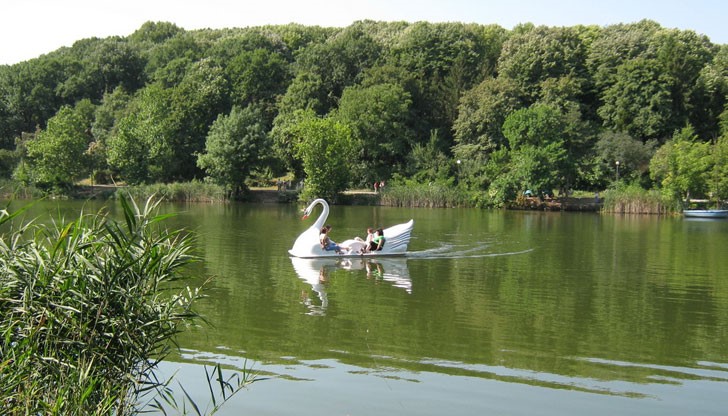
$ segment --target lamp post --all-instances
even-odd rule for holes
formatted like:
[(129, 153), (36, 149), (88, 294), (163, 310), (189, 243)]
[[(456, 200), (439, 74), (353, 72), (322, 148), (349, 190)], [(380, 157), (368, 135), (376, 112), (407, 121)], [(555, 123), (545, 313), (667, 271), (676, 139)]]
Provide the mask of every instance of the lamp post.
[(616, 180), (618, 183), (619, 179), (619, 171), (620, 161), (617, 160), (615, 163), (616, 165)]
[(457, 168), (457, 180), (458, 184), (460, 182), (460, 178), (461, 174), (460, 175), (461, 170), (460, 168), (461, 164), (461, 160), (459, 159), (456, 160)]

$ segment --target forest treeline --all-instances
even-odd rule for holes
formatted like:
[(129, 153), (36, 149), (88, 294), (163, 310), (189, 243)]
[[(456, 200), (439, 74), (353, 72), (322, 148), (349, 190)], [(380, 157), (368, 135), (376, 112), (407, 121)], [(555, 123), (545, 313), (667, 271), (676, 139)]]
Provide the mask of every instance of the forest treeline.
[(692, 31), (665, 28), (648, 19), (636, 23), (599, 26), (548, 27), (523, 24), (509, 30), (496, 25), (359, 21), (345, 28), (287, 25), (189, 31), (167, 22), (147, 22), (129, 36), (85, 39), (34, 59), (0, 67), (0, 175), (56, 193), (89, 176), (96, 183), (114, 181), (135, 184), (207, 181), (222, 185), (232, 197), (242, 196), (251, 184), (284, 176), (304, 185), (304, 196), (333, 197), (347, 187), (370, 187), (375, 180), (396, 184), (432, 184), (465, 192), (475, 206), (500, 206), (526, 191), (602, 190), (621, 182), (659, 191), (676, 199), (691, 197), (728, 199), (728, 48)]

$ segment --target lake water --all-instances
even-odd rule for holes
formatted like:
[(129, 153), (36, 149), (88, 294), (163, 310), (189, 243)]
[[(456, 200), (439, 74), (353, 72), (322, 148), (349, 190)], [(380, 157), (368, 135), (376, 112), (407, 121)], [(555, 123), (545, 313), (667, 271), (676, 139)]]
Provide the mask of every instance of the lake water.
[[(728, 221), (583, 213), (510, 212), (472, 209), (420, 209), (332, 206), (328, 223), (333, 225), (332, 238), (338, 241), (364, 234), (367, 226), (387, 226), (414, 219), (415, 225), (407, 257), (377, 261), (295, 260), (286, 254), (296, 237), (314, 221), (320, 209), (307, 221), (299, 219), (302, 206), (269, 204), (169, 205), (162, 209), (180, 213), (167, 225), (194, 230), (198, 235), (200, 262), (193, 270), (198, 285), (207, 275), (215, 278), (197, 309), (208, 320), (188, 329), (178, 338), (182, 350), (163, 365), (165, 372), (177, 371), (177, 380), (202, 403), (207, 396), (203, 365), (220, 363), (229, 369), (248, 368), (266, 380), (258, 381), (226, 403), (219, 414), (292, 415), (687, 415), (725, 415), (728, 401)], [(40, 208), (74, 212), (81, 204), (45, 202)]]

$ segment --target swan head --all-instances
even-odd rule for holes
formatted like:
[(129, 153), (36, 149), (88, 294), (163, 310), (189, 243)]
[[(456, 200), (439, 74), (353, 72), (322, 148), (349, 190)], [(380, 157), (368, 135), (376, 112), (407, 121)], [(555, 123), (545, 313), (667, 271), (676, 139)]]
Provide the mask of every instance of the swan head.
[(313, 205), (309, 205), (308, 207), (304, 209), (302, 219), (303, 220), (307, 219), (310, 215), (313, 208)]
[(303, 220), (307, 219), (310, 216), (313, 209), (317, 204), (321, 204), (324, 208), (325, 212), (328, 208), (328, 205), (325, 200), (318, 198), (320, 199), (315, 199), (309, 206), (304, 209), (302, 219)]

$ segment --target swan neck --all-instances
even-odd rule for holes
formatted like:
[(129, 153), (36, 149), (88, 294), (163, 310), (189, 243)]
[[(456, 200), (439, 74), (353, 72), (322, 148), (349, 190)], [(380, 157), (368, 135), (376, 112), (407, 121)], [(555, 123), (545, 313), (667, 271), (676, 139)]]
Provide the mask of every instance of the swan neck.
[(320, 230), (324, 225), (328, 217), (329, 213), (329, 207), (325, 200), (321, 199), (314, 200), (314, 204), (318, 203), (318, 204), (322, 205), (323, 209), (322, 212), (314, 224), (314, 228), (315, 227)]

